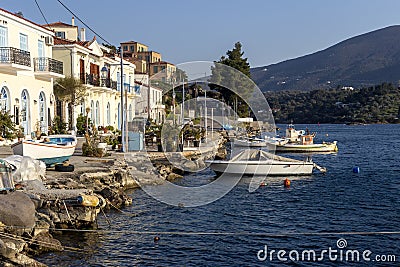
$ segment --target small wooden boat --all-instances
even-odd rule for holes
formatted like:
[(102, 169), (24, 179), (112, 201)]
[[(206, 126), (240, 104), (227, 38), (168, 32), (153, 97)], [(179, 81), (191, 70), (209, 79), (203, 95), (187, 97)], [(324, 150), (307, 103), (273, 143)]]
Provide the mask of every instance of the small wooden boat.
[(254, 149), (246, 149), (234, 157), (230, 160), (223, 160), (205, 161), (210, 164), (210, 168), (217, 173), (224, 173), (244, 175), (268, 175), (272, 176), (297, 175), (311, 175), (314, 168), (316, 168), (325, 173), (326, 169), (318, 166), (310, 160), (303, 161), (279, 156), (273, 154), (265, 151)]
[(11, 146), (15, 155), (28, 156), (32, 158), (40, 160), (45, 162), (46, 166), (52, 166), (58, 163), (61, 163), (67, 160), (74, 154), (75, 148), (77, 144), (77, 140), (75, 136), (71, 135), (53, 135), (46, 137), (43, 141), (35, 140), (24, 140), (16, 143)]

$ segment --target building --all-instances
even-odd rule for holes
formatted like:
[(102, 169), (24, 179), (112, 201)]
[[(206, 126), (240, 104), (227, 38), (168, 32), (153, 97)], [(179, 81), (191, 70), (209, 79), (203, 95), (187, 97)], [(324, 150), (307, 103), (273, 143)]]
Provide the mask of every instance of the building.
[[(110, 51), (110, 49), (99, 44), (95, 38), (90, 41), (85, 41), (85, 32), (81, 31), (80, 40), (71, 40), (59, 38), (55, 39), (53, 50), (54, 57), (58, 59), (64, 63), (66, 76), (72, 76), (80, 80), (87, 88), (87, 95), (82, 103), (75, 105), (72, 117), (72, 128), (75, 129), (76, 119), (80, 114), (85, 115), (87, 114), (95, 126), (112, 126), (117, 129), (121, 129), (121, 91), (122, 85), (126, 95), (123, 99), (128, 121), (133, 119), (135, 112), (135, 100), (139, 95), (134, 86), (135, 65), (123, 59), (123, 84), (121, 84), (121, 59)], [(57, 113), (66, 121), (70, 112), (64, 103), (58, 102), (57, 109)], [(65, 29), (74, 29), (74, 25), (64, 26)], [(54, 28), (58, 32), (62, 28)], [(66, 37), (71, 36), (66, 33)]]
[[(140, 93), (136, 103), (137, 103), (135, 117), (150, 118), (154, 123), (158, 124), (162, 124), (165, 120), (165, 106), (162, 102), (163, 97), (163, 93), (162, 89), (152, 86), (148, 86), (148, 74), (136, 74), (135, 77), (136, 78), (135, 83), (136, 91), (139, 91)], [(150, 96), (148, 93), (150, 89)], [(150, 109), (148, 108), (150, 105)]]
[(174, 64), (164, 61), (160, 61), (156, 62), (150, 63), (150, 76), (157, 74), (157, 79), (162, 81), (163, 82), (169, 82), (175, 73), (176, 71), (176, 67)]
[(26, 136), (34, 132), (39, 131), (43, 133), (48, 133), (54, 113), (54, 106), (53, 83), (55, 79), (64, 77), (64, 67), (63, 62), (54, 59), (52, 49), (54, 41), (54, 33), (46, 28), (24, 18), (0, 8), (0, 81), (1, 85), (0, 102), (0, 109), (13, 115), (15, 124), (21, 128)]

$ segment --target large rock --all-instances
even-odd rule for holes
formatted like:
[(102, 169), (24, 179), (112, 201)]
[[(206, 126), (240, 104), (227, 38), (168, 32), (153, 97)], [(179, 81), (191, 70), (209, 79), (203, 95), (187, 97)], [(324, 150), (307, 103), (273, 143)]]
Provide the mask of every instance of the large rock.
[(15, 191), (5, 194), (0, 194), (0, 221), (8, 226), (15, 226), (27, 228), (32, 228), (35, 223), (35, 208), (34, 204), (29, 197), (24, 193)]

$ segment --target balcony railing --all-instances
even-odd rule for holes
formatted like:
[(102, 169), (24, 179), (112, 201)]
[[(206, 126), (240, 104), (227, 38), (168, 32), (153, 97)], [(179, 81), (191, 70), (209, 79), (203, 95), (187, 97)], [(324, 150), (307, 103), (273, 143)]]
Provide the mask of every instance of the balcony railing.
[(100, 81), (99, 76), (100, 75), (96, 74), (90, 73), (92, 74), (86, 74), (86, 84), (89, 84), (95, 86), (100, 86)]
[(52, 72), (60, 74), (63, 74), (63, 62), (51, 58), (41, 57), (39, 58), (34, 58), (34, 71), (39, 72)]
[(26, 66), (30, 67), (31, 65), (30, 52), (11, 47), (0, 47), (0, 62), (3, 63), (12, 63)]
[(108, 88), (115, 89), (116, 91), (117, 87), (117, 82), (107, 78), (101, 78), (100, 86), (102, 87), (106, 87)]

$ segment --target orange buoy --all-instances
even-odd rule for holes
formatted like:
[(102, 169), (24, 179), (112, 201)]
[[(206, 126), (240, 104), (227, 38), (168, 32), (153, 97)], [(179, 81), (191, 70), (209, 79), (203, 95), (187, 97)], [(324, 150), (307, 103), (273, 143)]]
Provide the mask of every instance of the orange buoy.
[(155, 236), (154, 238), (154, 242), (158, 242), (160, 239), (160, 237), (159, 236)]
[(266, 186), (266, 183), (265, 182), (261, 182), (260, 186)]
[(290, 181), (287, 177), (284, 181), (284, 186), (286, 187), (290, 187), (291, 182)]

